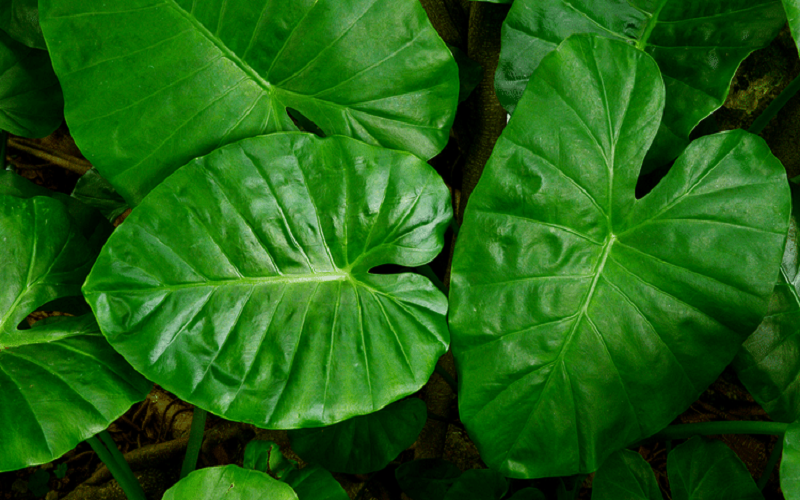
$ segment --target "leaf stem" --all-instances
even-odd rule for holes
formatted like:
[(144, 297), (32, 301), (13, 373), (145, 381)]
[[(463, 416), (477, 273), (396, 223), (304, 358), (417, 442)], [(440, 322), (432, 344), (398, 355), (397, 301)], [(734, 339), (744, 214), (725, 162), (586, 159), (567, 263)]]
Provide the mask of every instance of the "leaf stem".
[(798, 76), (779, 94), (757, 118), (751, 126), (748, 131), (754, 134), (760, 134), (766, 126), (778, 113), (783, 107), (800, 89), (800, 76)]
[(687, 439), (696, 435), (748, 434), (775, 435), (783, 436), (789, 424), (775, 422), (753, 421), (720, 421), (718, 422), (704, 422), (689, 424), (683, 424), (671, 425), (647, 439), (646, 441), (661, 440)]
[(188, 474), (195, 470), (200, 450), (202, 444), (207, 414), (207, 411), (195, 406), (194, 409), (188, 444), (180, 475), (181, 479), (185, 478)]
[[(115, 444), (111, 440), (111, 446), (104, 445), (95, 435), (86, 440), (117, 481), (129, 500), (147, 500), (140, 484), (136, 479), (127, 463), (121, 455)], [(121, 459), (121, 463), (115, 456), (111, 450), (115, 450)], [(110, 437), (104, 437), (101, 432), (100, 436), (102, 440), (110, 439)]]
[(438, 363), (435, 365), (434, 372), (436, 373), (444, 379), (451, 388), (454, 393), (458, 393), (458, 386), (456, 380), (442, 367)]
[(779, 438), (775, 444), (762, 474), (757, 483), (759, 490), (763, 491), (768, 482), (771, 475), (781, 456), (783, 447), (783, 439)]

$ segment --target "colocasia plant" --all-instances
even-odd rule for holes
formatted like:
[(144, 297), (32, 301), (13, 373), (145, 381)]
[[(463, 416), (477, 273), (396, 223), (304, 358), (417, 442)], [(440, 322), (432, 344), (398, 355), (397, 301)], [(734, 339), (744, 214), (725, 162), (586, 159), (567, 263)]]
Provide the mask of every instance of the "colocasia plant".
[[(398, 0), (17, 0), (0, 3), (0, 127), (16, 136), (43, 137), (59, 126), (62, 114), (78, 147), (92, 165), (69, 196), (34, 185), (8, 169), (0, 177), (0, 472), (51, 462), (86, 440), (132, 500), (146, 494), (105, 429), (157, 384), (196, 407), (180, 480), (162, 498), (348, 499), (332, 473), (370, 474), (393, 468), (397, 484), (412, 500), (576, 499), (589, 473), (593, 499), (662, 499), (652, 466), (636, 451), (645, 442), (667, 441), (670, 498), (758, 498), (779, 459), (781, 489), (787, 499), (800, 499), (800, 269), (796, 198), (785, 169), (758, 134), (800, 85), (792, 82), (750, 129), (701, 135), (696, 126), (724, 103), (736, 70), (750, 53), (769, 44), (786, 24), (800, 36), (800, 1), (516, 0), (509, 7), (477, 2)], [(207, 413), (266, 429), (285, 429), (304, 466), (285, 457), (275, 442), (251, 441), (241, 463), (196, 469)], [(669, 425), (730, 366), (773, 421)], [(414, 443), (429, 418), (464, 426), (487, 468), (464, 470), (440, 459), (395, 460)], [(780, 435), (758, 485), (730, 447), (702, 436), (731, 433)], [(418, 394), (436, 370), (458, 395), (458, 416), (432, 414)], [(508, 122), (490, 152), (480, 150), (498, 117)], [(437, 361), (452, 348), (458, 382)], [(31, 312), (59, 312), (28, 326)]]

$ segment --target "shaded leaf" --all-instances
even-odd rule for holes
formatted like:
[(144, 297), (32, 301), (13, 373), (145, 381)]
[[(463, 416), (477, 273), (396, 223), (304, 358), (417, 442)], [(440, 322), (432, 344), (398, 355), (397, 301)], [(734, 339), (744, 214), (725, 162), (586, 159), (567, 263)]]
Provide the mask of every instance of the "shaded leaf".
[(448, 491), (443, 500), (500, 500), (506, 492), (508, 488), (508, 481), (499, 473), (490, 469), (470, 469), (463, 472), (454, 482)]
[(289, 472), (284, 480), (288, 484), (292, 487), (297, 495), (299, 500), (348, 500), (349, 498), (347, 494), (342, 487), (327, 470), (313, 464), (302, 469), (294, 469)]
[(781, 489), (787, 500), (796, 500), (800, 499), (800, 422), (796, 421), (789, 425), (783, 437), (783, 455), (780, 464), (779, 476)]
[(544, 494), (539, 490), (535, 488), (525, 488), (520, 490), (507, 499), (509, 500), (547, 500)]
[(509, 477), (549, 477), (594, 472), (610, 453), (662, 429), (701, 394), (732, 359), (741, 344), (763, 319), (783, 252), (790, 209), (789, 190), (783, 167), (760, 138), (739, 130), (697, 139), (681, 156), (664, 179), (643, 199), (634, 198), (638, 169), (657, 129), (665, 95), (657, 66), (650, 57), (622, 42), (586, 35), (573, 36), (542, 60), (508, 126), (501, 136), (468, 205), (454, 254), (450, 322), (460, 384), (459, 413), (487, 464)]
[(437, 360), (447, 349), (449, 335), (445, 321), (447, 300), (430, 281), (416, 274), (374, 275), (368, 270), (383, 263), (415, 267), (431, 261), (443, 248), (443, 234), (452, 216), (449, 193), (436, 171), (413, 155), (379, 148), (340, 136), (321, 139), (309, 134), (283, 133), (248, 139), (220, 149), (183, 167), (142, 203), (112, 235), (82, 289), (109, 341), (135, 368), (181, 398), (230, 419), (249, 422), (267, 428), (318, 427), (375, 411), (418, 390), (429, 378)]
[(279, 445), (271, 441), (253, 440), (246, 444), (243, 462), (243, 468), (248, 469), (257, 470), (269, 474), (277, 479), (282, 480), (290, 471), (295, 470), (297, 466), (297, 462), (288, 459), (281, 453)]
[(0, 28), (17, 41), (29, 47), (43, 50), (47, 50), (39, 23), (38, 4), (38, 0), (0, 0)]
[(404, 450), (413, 444), (424, 426), (427, 416), (426, 404), (418, 398), (409, 398), (392, 404), (376, 412), (354, 418), (326, 427), (294, 430), (289, 432), (293, 450), (305, 461), (318, 463), (329, 471), (356, 474), (365, 474), (382, 469)]
[(127, 202), (120, 196), (109, 182), (101, 176), (95, 168), (90, 168), (77, 182), (70, 197), (80, 201), (87, 206), (92, 207), (97, 210), (110, 221), (114, 222), (119, 216), (123, 214), (128, 207)]
[(398, 483), (404, 492), (413, 500), (441, 500), (455, 481), (461, 474), (461, 470), (453, 463), (440, 459), (420, 459), (402, 464), (396, 469), (395, 474)]
[(617, 500), (623, 498), (630, 500), (662, 500), (662, 496), (651, 466), (644, 460), (640, 454), (629, 450), (621, 450), (609, 456), (597, 472), (592, 483), (592, 500)]

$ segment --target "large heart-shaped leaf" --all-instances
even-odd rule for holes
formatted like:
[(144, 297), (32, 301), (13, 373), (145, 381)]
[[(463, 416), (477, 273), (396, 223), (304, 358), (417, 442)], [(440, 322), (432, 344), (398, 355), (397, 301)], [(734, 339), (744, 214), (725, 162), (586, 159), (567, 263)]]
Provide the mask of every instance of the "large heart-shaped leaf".
[(800, 255), (798, 251), (798, 213), (800, 209), (800, 188), (793, 187), (793, 207), (787, 242), (777, 283), (770, 301), (768, 314), (755, 332), (745, 341), (735, 359), (733, 365), (741, 381), (756, 400), (775, 421), (792, 422), (800, 418), (800, 326)]
[(395, 149), (407, 150), (427, 160), (439, 152), (447, 141), (458, 98), (458, 70), (444, 42), (437, 35), (418, 0), (299, 0), (285, 1), (219, 0), (200, 2), (188, 0), (110, 0), (105, 2), (78, 0), (42, 0), (41, 22), (66, 98), (66, 116), (72, 134), (86, 156), (128, 201), (134, 204), (179, 166), (216, 148), (247, 137), (282, 130), (296, 130), (285, 109), (295, 108), (329, 135), (338, 134)]
[(571, 0), (516, 0), (503, 24), (501, 53), (495, 81), (498, 97), (502, 105), (511, 113), (522, 95), (529, 78), (544, 56), (570, 35), (576, 33), (592, 33), (628, 42), (652, 55), (660, 66), (666, 88), (666, 106), (659, 132), (649, 153), (647, 165), (656, 166), (677, 156), (688, 143), (689, 134), (699, 122), (724, 103), (732, 77), (742, 60), (753, 51), (767, 45), (786, 23), (781, 0)]
[(784, 169), (761, 139), (740, 130), (695, 140), (675, 163), (667, 176), (643, 199), (635, 199), (635, 185), (643, 157), (657, 130), (665, 93), (653, 58), (624, 43), (588, 35), (573, 36), (543, 59), (493, 153), (467, 208), (454, 255), (450, 323), (460, 381), (459, 412), (487, 464), (512, 477), (539, 477), (594, 472), (608, 454), (663, 428), (717, 377), (765, 315), (783, 251), (790, 210), (790, 197)]
[(259, 471), (244, 469), (236, 465), (229, 465), (202, 469), (194, 471), (166, 491), (163, 500), (216, 500), (222, 498), (229, 500), (248, 500), (262, 498), (273, 500), (299, 500), (297, 496), (290, 486), (271, 477), (267, 474)]
[(419, 267), (441, 252), (444, 231), (451, 217), (448, 189), (433, 169), (411, 154), (373, 147), (345, 137), (318, 138), (302, 133), (281, 133), (245, 140), (218, 150), (181, 168), (139, 206), (111, 236), (82, 289), (110, 343), (138, 370), (183, 399), (225, 417), (269, 428), (319, 427), (376, 410), (421, 388), (450, 341), (445, 320), (447, 300), (428, 280), (417, 274), (375, 275), (368, 270), (383, 263)]
[(0, 129), (25, 137), (44, 137), (53, 132), (63, 122), (63, 101), (61, 89), (52, 67), (49, 55), (46, 51), (30, 48), (13, 39), (4, 32), (0, 31)]
[(17, 325), (36, 308), (59, 297), (79, 294), (81, 285), (95, 255), (71, 221), (64, 206), (53, 198), (41, 197), (28, 199), (0, 195), (0, 281), (4, 284), (0, 296), (0, 442), (0, 471), (16, 469), (53, 460), (73, 448), (81, 441), (104, 429), (137, 401), (143, 400), (151, 385), (133, 370), (104, 340), (92, 315), (37, 323), (33, 329), (18, 330)]
[(640, 454), (629, 450), (621, 450), (609, 456), (596, 473), (592, 485), (592, 500), (615, 500), (623, 498), (630, 500), (662, 500), (662, 496), (651, 466), (644, 460)]
[(763, 500), (763, 496), (745, 465), (730, 448), (720, 441), (706, 439), (699, 436), (695, 437), (675, 448), (668, 456), (667, 466), (673, 500)]
[(426, 421), (427, 415), (427, 408), (424, 402), (417, 398), (409, 398), (392, 404), (376, 412), (354, 418), (326, 427), (289, 431), (289, 437), (292, 443), (292, 449), (305, 461), (318, 463), (330, 471), (357, 474), (364, 474), (380, 470), (407, 448), (412, 445), (419, 435)]

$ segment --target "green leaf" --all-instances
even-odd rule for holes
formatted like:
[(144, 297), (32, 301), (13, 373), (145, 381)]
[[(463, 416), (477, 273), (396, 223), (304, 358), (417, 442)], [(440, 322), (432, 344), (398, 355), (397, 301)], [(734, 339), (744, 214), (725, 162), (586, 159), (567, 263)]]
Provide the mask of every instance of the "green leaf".
[(0, 195), (0, 280), (4, 288), (0, 294), (0, 423), (0, 472), (52, 461), (73, 448), (81, 441), (104, 429), (127, 410), (135, 402), (144, 399), (151, 385), (133, 370), (104, 340), (92, 315), (39, 322), (32, 329), (18, 330), (17, 325), (39, 306), (59, 297), (79, 295), (80, 286), (95, 256), (83, 237), (73, 226), (64, 205), (46, 196), (27, 199)]
[(289, 472), (284, 480), (288, 484), (292, 487), (297, 495), (299, 500), (348, 500), (349, 498), (346, 492), (334, 477), (326, 470), (313, 464), (302, 469), (294, 469)]
[(508, 480), (496, 471), (489, 469), (470, 469), (465, 471), (457, 478), (442, 500), (500, 500), (507, 491), (508, 487)]
[(448, 49), (431, 25), (419, 0), (299, 0), (287, 2), (237, 0), (192, 1), (188, 0), (112, 0), (101, 2), (78, 0), (41, 0), (41, 24), (66, 96), (66, 113), (71, 132), (81, 150), (127, 201), (137, 205), (146, 193), (182, 165), (221, 146), (248, 137), (283, 130), (296, 130), (285, 109), (294, 108), (330, 135), (345, 135), (373, 144), (408, 151), (428, 160), (446, 145), (458, 101), (458, 70)]
[(49, 484), (50, 474), (46, 471), (42, 469), (39, 469), (30, 476), (28, 483), (28, 488), (34, 497), (43, 497), (50, 491)]
[(545, 55), (555, 49), (560, 42), (575, 33), (591, 33), (628, 42), (654, 57), (662, 72), (666, 90), (666, 105), (660, 129), (647, 158), (646, 169), (650, 170), (674, 158), (688, 145), (690, 132), (705, 118), (724, 103), (733, 76), (740, 63), (753, 51), (768, 45), (784, 25), (786, 18), (780, 0), (601, 0), (516, 0), (503, 24), (501, 53), (495, 80), (496, 91), (501, 104), (512, 113), (531, 75)]
[(769, 304), (768, 313), (759, 327), (745, 342), (736, 357), (733, 365), (740, 379), (752, 396), (769, 414), (772, 419), (781, 422), (792, 422), (800, 418), (800, 359), (797, 354), (800, 349), (800, 258), (798, 254), (798, 213), (800, 209), (800, 190), (796, 186), (792, 188), (793, 203), (792, 214), (787, 241), (778, 280)]
[(38, 4), (38, 0), (0, 0), (0, 28), (17, 41), (29, 47), (43, 50), (47, 50), (39, 23)]
[(103, 178), (95, 168), (91, 168), (78, 180), (72, 193), (71, 197), (82, 202), (86, 205), (96, 209), (106, 217), (109, 221), (113, 222), (128, 208), (128, 204), (124, 200), (107, 180)]
[(163, 500), (217, 500), (221, 498), (228, 500), (248, 500), (262, 498), (273, 500), (300, 500), (290, 486), (273, 478), (262, 472), (244, 469), (234, 465), (206, 468), (194, 471), (165, 492)]
[(417, 398), (409, 398), (392, 404), (374, 413), (356, 417), (327, 427), (294, 430), (289, 432), (293, 450), (305, 461), (318, 463), (330, 471), (355, 474), (365, 474), (383, 469), (389, 462), (414, 443), (422, 429), (427, 417), (427, 408), (424, 402)]
[(790, 212), (790, 197), (784, 169), (760, 138), (739, 130), (701, 138), (690, 145), (663, 180), (643, 199), (635, 199), (635, 185), (643, 156), (658, 127), (665, 95), (657, 66), (649, 56), (624, 43), (590, 35), (573, 36), (542, 61), (497, 145), (469, 202), (455, 251), (452, 275), (450, 324), (460, 383), (459, 404), (461, 418), (489, 466), (510, 477), (550, 477), (593, 472), (610, 453), (662, 429), (706, 388), (733, 358), (740, 345), (764, 318), (783, 251)]
[(510, 497), (508, 497), (508, 500), (547, 500), (546, 496), (539, 490), (535, 488), (525, 488), (520, 490)]
[(789, 425), (783, 437), (783, 455), (781, 460), (779, 473), (781, 489), (787, 500), (796, 500), (800, 499), (800, 421), (796, 421)]
[(430, 281), (417, 274), (377, 275), (368, 273), (375, 265), (392, 264), (414, 267), (430, 262), (443, 248), (443, 234), (452, 216), (449, 192), (433, 168), (410, 154), (379, 148), (340, 136), (321, 139), (309, 134), (283, 133), (248, 139), (220, 149), (181, 168), (140, 205), (112, 235), (82, 289), (110, 343), (141, 372), (184, 400), (232, 420), (247, 421), (266, 428), (318, 427), (377, 410), (418, 390), (428, 379), (450, 340), (445, 319), (447, 300)]
[(479, 64), (471, 59), (462, 51), (458, 47), (447, 44), (458, 66), (460, 86), (459, 91), (459, 97), (458, 102), (460, 103), (467, 99), (480, 82), (483, 75), (483, 67)]
[(0, 128), (15, 135), (34, 138), (48, 136), (63, 122), (63, 99), (61, 89), (52, 68), (50, 58), (46, 51), (30, 48), (14, 40), (4, 32), (0, 31)]
[(642, 458), (640, 454), (629, 450), (621, 450), (609, 456), (596, 473), (592, 486), (592, 500), (615, 500), (623, 498), (630, 500), (662, 500), (662, 496), (651, 466)]
[(257, 470), (269, 474), (277, 479), (282, 480), (284, 476), (297, 467), (297, 462), (285, 458), (281, 452), (278, 444), (272, 441), (252, 440), (246, 445), (243, 462), (243, 467), (247, 469)]
[(54, 475), (55, 475), (57, 479), (62, 479), (65, 477), (68, 470), (68, 466), (66, 463), (62, 463), (58, 465), (57, 465), (54, 470)]
[(419, 459), (400, 465), (395, 472), (395, 476), (402, 490), (413, 500), (441, 500), (455, 481), (461, 474), (461, 470), (453, 463), (440, 459)]
[(763, 500), (763, 496), (744, 464), (729, 447), (719, 441), (696, 436), (677, 447), (668, 456), (667, 468), (673, 500)]

